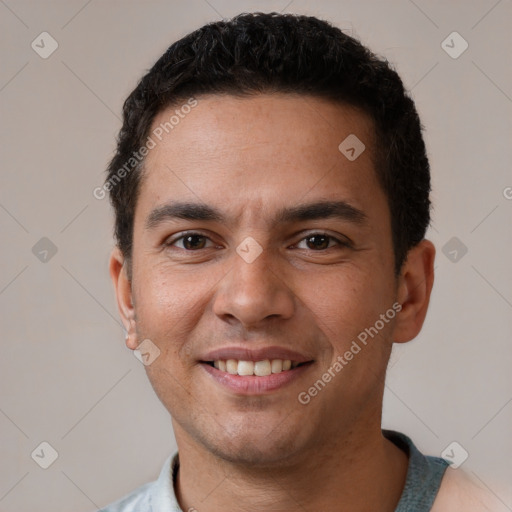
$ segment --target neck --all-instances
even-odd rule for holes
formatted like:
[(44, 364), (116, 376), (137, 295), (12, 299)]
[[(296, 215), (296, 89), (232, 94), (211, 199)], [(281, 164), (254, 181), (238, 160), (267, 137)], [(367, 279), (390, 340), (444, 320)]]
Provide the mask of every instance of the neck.
[(290, 512), (298, 509), (311, 510), (349, 510), (353, 512), (367, 512), (377, 510), (384, 512), (394, 512), (404, 486), (408, 463), (406, 454), (383, 436), (379, 424), (371, 428), (355, 429), (345, 435), (338, 433), (332, 443), (323, 442), (294, 460), (278, 467), (255, 468), (235, 465), (216, 456), (186, 436), (185, 432), (175, 425), (180, 457), (180, 467), (176, 484), (176, 495), (183, 511), (216, 512), (220, 510)]

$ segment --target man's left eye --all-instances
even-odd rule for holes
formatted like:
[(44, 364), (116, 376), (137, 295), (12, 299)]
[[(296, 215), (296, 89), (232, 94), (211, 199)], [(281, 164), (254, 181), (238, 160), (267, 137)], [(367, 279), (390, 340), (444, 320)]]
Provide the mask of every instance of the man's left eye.
[[(316, 234), (312, 234), (308, 236), (303, 239), (297, 244), (297, 248), (315, 250), (315, 251), (328, 249), (334, 246), (347, 246), (348, 244), (341, 241), (336, 238), (326, 234), (318, 233)], [(305, 242), (306, 247), (299, 246)]]

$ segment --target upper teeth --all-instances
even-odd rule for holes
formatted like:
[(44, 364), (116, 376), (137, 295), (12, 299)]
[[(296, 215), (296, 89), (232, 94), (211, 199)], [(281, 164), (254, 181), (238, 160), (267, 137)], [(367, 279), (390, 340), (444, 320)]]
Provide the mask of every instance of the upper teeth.
[(250, 375), (263, 376), (267, 376), (273, 373), (279, 373), (282, 371), (286, 371), (299, 365), (299, 363), (288, 360), (277, 359), (269, 360), (268, 359), (254, 362), (252, 361), (230, 359), (226, 360), (218, 360), (214, 361), (214, 367), (222, 371), (235, 375), (252, 376)]

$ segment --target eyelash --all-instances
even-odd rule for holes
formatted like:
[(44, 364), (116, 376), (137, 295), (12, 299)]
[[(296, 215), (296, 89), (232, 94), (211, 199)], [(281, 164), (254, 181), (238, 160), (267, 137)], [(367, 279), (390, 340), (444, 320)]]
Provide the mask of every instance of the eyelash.
[[(352, 246), (349, 242), (343, 241), (329, 234), (324, 232), (319, 231), (317, 232), (312, 232), (308, 234), (299, 241), (299, 243), (316, 236), (322, 236), (327, 237), (330, 241), (334, 241), (336, 245), (343, 248), (348, 248)], [(170, 240), (164, 244), (167, 247), (173, 247), (176, 242), (183, 240), (189, 236), (196, 236), (204, 238), (211, 241), (211, 240), (208, 236), (204, 234), (199, 232), (192, 231), (190, 232), (186, 232), (174, 240)], [(335, 246), (332, 246), (325, 249), (316, 250), (312, 249), (306, 249), (314, 252), (322, 252), (332, 248)], [(202, 249), (193, 250), (193, 249), (178, 248), (188, 252), (196, 252)], [(210, 247), (205, 247), (204, 249), (212, 248)]]

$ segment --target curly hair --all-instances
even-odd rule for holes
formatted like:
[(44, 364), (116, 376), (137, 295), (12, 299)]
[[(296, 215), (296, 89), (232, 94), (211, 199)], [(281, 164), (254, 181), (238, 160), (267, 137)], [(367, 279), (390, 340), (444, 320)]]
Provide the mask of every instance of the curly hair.
[(379, 58), (359, 42), (328, 22), (309, 16), (272, 13), (243, 13), (231, 19), (209, 23), (172, 44), (141, 80), (123, 105), (123, 124), (117, 140), (117, 149), (108, 167), (104, 189), (108, 190), (115, 215), (114, 235), (119, 248), (130, 265), (133, 240), (134, 213), (143, 174), (144, 160), (140, 151), (146, 143), (155, 116), (165, 109), (202, 94), (228, 94), (241, 97), (276, 92), (308, 95), (355, 107), (368, 114), (373, 121), (377, 143), (374, 156), (375, 170), (389, 205), (396, 274), (398, 275), (409, 250), (423, 239), (430, 220), (430, 172), (420, 121), (413, 101), (407, 93), (399, 76), (386, 60)]

